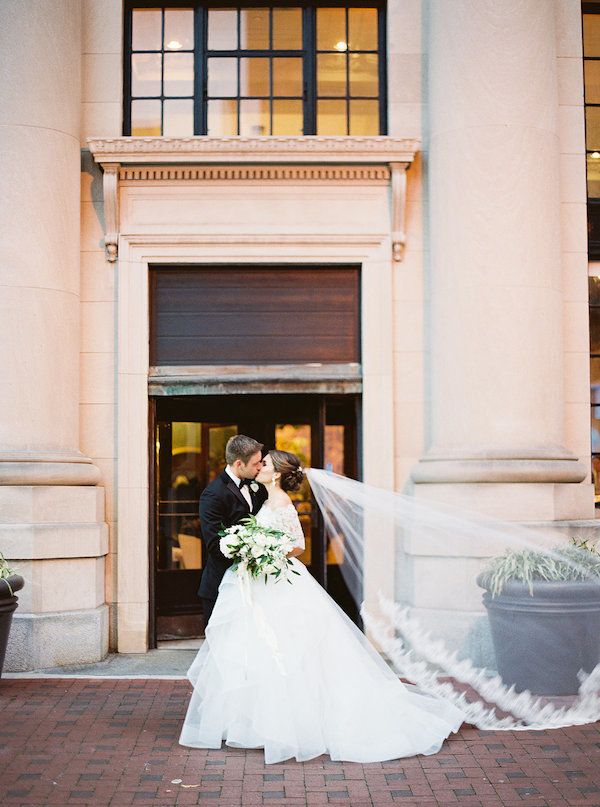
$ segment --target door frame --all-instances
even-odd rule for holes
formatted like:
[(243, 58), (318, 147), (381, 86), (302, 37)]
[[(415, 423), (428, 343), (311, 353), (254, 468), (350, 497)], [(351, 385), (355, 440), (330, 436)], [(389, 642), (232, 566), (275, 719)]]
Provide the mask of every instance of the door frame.
[[(150, 525), (149, 556), (149, 648), (157, 647), (157, 594), (158, 576), (157, 546), (159, 538), (158, 504), (160, 497), (157, 469), (159, 465), (156, 446), (157, 429), (160, 423), (184, 421), (211, 423), (215, 415), (214, 406), (225, 398), (232, 402), (232, 409), (227, 409), (222, 415), (224, 422), (238, 422), (245, 434), (254, 434), (251, 428), (246, 430), (243, 420), (235, 415), (235, 410), (242, 407), (247, 396), (216, 395), (172, 396), (154, 395), (149, 398), (149, 463), (151, 470), (149, 521)], [(347, 429), (345, 436), (345, 472), (360, 480), (360, 446), (358, 441), (362, 408), (360, 394), (301, 393), (303, 400), (293, 401), (291, 410), (289, 398), (297, 399), (299, 394), (285, 395), (269, 389), (262, 393), (252, 395), (252, 402), (260, 407), (260, 398), (264, 398), (267, 405), (265, 417), (258, 419), (274, 425), (278, 422), (295, 423), (302, 421), (311, 426), (311, 464), (315, 467), (323, 467), (325, 455), (325, 428), (327, 424), (327, 406), (338, 407), (345, 403), (352, 413), (352, 429)], [(311, 573), (324, 588), (328, 589), (327, 543), (324, 523), (313, 496), (312, 530), (314, 547), (315, 530), (319, 531), (318, 553), (313, 550), (310, 567)], [(202, 412), (201, 403), (206, 396), (214, 409)], [(175, 411), (163, 411), (169, 409), (177, 410), (179, 404), (179, 416), (175, 417)], [(273, 447), (270, 442), (266, 444), (266, 451)], [(277, 417), (279, 401), (281, 417)], [(186, 399), (188, 404), (187, 412), (185, 407)], [(261, 434), (258, 439), (266, 439)], [(169, 402), (166, 407), (165, 397)]]
[[(223, 264), (258, 263), (266, 265), (285, 262), (315, 266), (356, 263), (361, 264), (361, 284), (362, 428), (363, 480), (371, 485), (394, 489), (394, 413), (393, 344), (394, 266), (390, 258), (391, 246), (389, 234), (331, 234), (313, 235), (272, 233), (261, 235), (227, 233), (208, 236), (200, 233), (122, 233), (119, 238), (119, 258), (117, 276), (117, 401), (118, 458), (116, 491), (118, 540), (117, 573), (118, 652), (146, 652), (149, 646), (149, 568), (150, 486), (153, 482), (148, 460), (149, 410), (148, 386), (149, 372), (149, 266), (156, 264)], [(368, 603), (380, 591), (389, 596), (394, 593), (394, 536), (377, 534), (365, 548), (364, 598)]]

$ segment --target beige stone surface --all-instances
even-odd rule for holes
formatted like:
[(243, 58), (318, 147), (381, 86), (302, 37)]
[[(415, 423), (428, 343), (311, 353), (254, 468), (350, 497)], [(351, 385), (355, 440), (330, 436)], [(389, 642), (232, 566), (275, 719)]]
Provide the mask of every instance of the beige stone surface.
[(105, 510), (105, 491), (103, 487), (85, 486), (44, 486), (40, 485), (24, 486), (14, 486), (0, 485), (0, 525), (16, 524), (15, 525), (78, 523), (77, 524), (102, 522)]
[(122, 0), (82, 0), (82, 54), (114, 54), (118, 55), (122, 54), (123, 36), (123, 4)]
[(9, 558), (18, 566), (26, 560), (31, 560), (100, 557), (104, 556), (108, 550), (108, 526), (104, 523), (76, 523), (72, 522), (54, 523), (37, 523), (0, 525), (0, 550), (5, 557)]
[[(56, 0), (50, 5), (40, 0), (24, 3), (8, 1), (3, 4), (3, 24), (0, 28), (0, 69), (4, 78), (0, 91), (3, 124), (0, 128), (0, 195), (5, 202), (0, 219), (0, 339), (0, 371), (3, 381), (3, 405), (0, 420), (0, 548), (25, 578), (14, 635), (20, 640), (9, 649), (8, 668), (29, 669), (58, 655), (70, 662), (89, 657), (100, 658), (106, 649), (107, 629), (98, 610), (104, 604), (104, 556), (109, 548), (102, 490), (92, 486), (100, 473), (80, 450), (79, 419), (80, 277), (79, 268), (80, 232), (81, 3), (76, 0)], [(59, 613), (78, 636), (76, 643), (49, 639)]]
[[(102, 353), (81, 353), (80, 382), (80, 398), (81, 404), (95, 404), (114, 405), (115, 398), (116, 374), (114, 353), (110, 352)], [(87, 410), (81, 410), (82, 423), (84, 423), (88, 414)], [(89, 414), (93, 419), (93, 414)]]
[[(394, 357), (394, 398), (396, 405), (403, 402), (419, 402), (424, 400), (425, 392), (424, 385), (426, 369), (424, 355), (421, 349), (416, 351), (395, 352)], [(422, 419), (417, 412), (412, 424)]]
[(84, 558), (54, 559), (32, 561), (21, 561), (15, 565), (28, 583), (22, 590), (19, 596), (19, 610), (21, 615), (30, 613), (39, 614), (50, 612), (65, 612), (98, 607), (104, 603), (104, 557), (96, 558)]
[(125, 602), (119, 605), (117, 618), (118, 644), (119, 652), (126, 653), (145, 653), (148, 648), (148, 602), (134, 603)]
[(388, 49), (391, 54), (420, 54), (423, 46), (422, 37), (422, 0), (390, 0), (387, 5), (388, 31)]
[(582, 34), (581, 5), (579, 0), (553, 0), (556, 24), (556, 51), (558, 57), (581, 57), (582, 51)]
[(111, 102), (86, 102), (82, 104), (82, 112), (81, 131), (82, 143), (88, 137), (112, 137), (119, 136), (122, 131), (122, 103)]
[(561, 238), (564, 251), (575, 252), (581, 252), (583, 247), (587, 242), (587, 224), (585, 199), (581, 198), (579, 202), (571, 203), (563, 203), (561, 206)]
[(81, 350), (85, 353), (112, 353), (114, 349), (114, 304), (109, 301), (97, 301), (89, 302), (81, 302)]
[(82, 57), (82, 95), (81, 99), (83, 103), (114, 103), (120, 99), (122, 84), (122, 58), (120, 53), (84, 53)]
[(583, 110), (581, 106), (572, 106), (564, 105), (559, 107), (558, 114), (558, 128), (560, 139), (560, 145), (562, 153), (573, 153), (583, 155), (585, 152), (585, 131)]
[[(588, 261), (586, 252), (564, 253), (562, 257), (563, 298), (565, 302), (578, 302), (587, 305), (588, 301)], [(570, 348), (565, 338), (565, 348)], [(587, 353), (587, 344), (585, 347)]]
[(105, 492), (105, 516), (108, 523), (110, 524), (114, 522), (116, 518), (115, 504), (116, 476), (116, 472), (117, 458), (104, 459), (100, 458), (95, 458), (95, 464), (100, 471), (100, 483), (103, 487)]
[(389, 133), (394, 136), (421, 137), (422, 129), (422, 121), (424, 113), (423, 104), (419, 102), (407, 103), (396, 103), (392, 98), (388, 105), (388, 121)]
[[(401, 53), (391, 50), (388, 57), (388, 91), (395, 104), (419, 104), (422, 99), (422, 57), (420, 53)], [(399, 136), (407, 136), (403, 134)]]
[[(106, 260), (104, 251), (81, 252), (81, 303), (113, 302), (115, 298), (115, 278), (117, 267)], [(108, 318), (109, 322), (113, 321), (115, 308), (112, 312), (108, 311)], [(114, 344), (108, 352), (114, 353)]]
[(90, 457), (108, 459), (115, 457), (116, 443), (115, 427), (116, 421), (115, 403), (87, 403), (81, 405), (82, 418), (81, 423), (81, 447)]
[(584, 96), (584, 91), (582, 79), (582, 65), (581, 56), (558, 58), (557, 63), (558, 95), (559, 100), (559, 104), (572, 104), (576, 105), (583, 104)]
[(50, 14), (48, 3), (37, 0), (25, 4), (19, 0), (4, 0), (2, 9), (4, 22), (0, 31), (0, 75), (19, 78), (3, 82), (2, 125), (52, 131), (79, 140), (79, 118), (81, 39), (81, 8), (78, 0), (55, 0)]
[[(560, 250), (577, 250), (584, 241), (580, 206), (584, 177), (580, 164), (570, 157), (559, 158), (558, 102), (577, 103), (582, 84), (571, 61), (557, 64), (555, 21), (543, 1), (494, 8), (460, 1), (452, 4), (434, 0), (428, 5), (430, 133), (429, 169), (432, 299), (430, 312), (431, 334), (432, 448), (438, 452), (451, 451), (454, 457), (481, 448), (503, 450), (565, 444), (563, 344), (575, 345), (572, 333), (563, 335), (562, 268)], [(581, 366), (571, 362), (569, 380), (581, 382)], [(546, 496), (550, 513), (555, 513), (554, 496)], [(463, 487), (456, 485), (456, 496), (462, 499)]]
[[(586, 166), (581, 154), (561, 154), (560, 159), (560, 198), (561, 202), (570, 203), (580, 203), (586, 199)], [(580, 242), (580, 247), (585, 247), (584, 243)], [(585, 254), (583, 248), (581, 251)]]

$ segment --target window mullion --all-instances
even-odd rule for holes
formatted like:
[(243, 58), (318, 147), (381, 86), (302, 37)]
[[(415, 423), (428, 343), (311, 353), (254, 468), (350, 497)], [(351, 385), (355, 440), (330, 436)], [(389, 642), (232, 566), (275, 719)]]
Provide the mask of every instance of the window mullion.
[(203, 135), (207, 133), (207, 103), (206, 98), (207, 94), (206, 79), (206, 16), (207, 12), (205, 5), (197, 5), (194, 10), (194, 135)]
[(303, 8), (303, 83), (304, 135), (316, 135), (316, 7), (311, 4)]
[(385, 4), (378, 7), (377, 11), (378, 27), (378, 71), (379, 119), (379, 131), (381, 135), (388, 135), (388, 115), (387, 92), (387, 16)]

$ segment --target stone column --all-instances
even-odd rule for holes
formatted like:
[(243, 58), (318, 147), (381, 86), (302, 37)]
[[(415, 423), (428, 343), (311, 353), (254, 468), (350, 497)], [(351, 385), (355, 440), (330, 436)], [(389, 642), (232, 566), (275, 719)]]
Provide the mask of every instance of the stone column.
[(0, 30), (0, 106), (2, 110), (0, 192), (2, 211), (0, 218), (0, 374), (2, 389), (0, 408), (0, 548), (24, 574), (27, 584), (20, 598), (7, 665), (22, 669), (101, 656), (105, 646), (105, 613), (103, 591), (103, 556), (106, 551), (106, 529), (102, 522), (102, 489), (93, 486), (99, 481), (99, 471), (79, 450), (79, 292), (81, 13), (80, 0), (3, 0)]
[(593, 517), (591, 486), (577, 484), (586, 478), (586, 465), (564, 447), (564, 416), (559, 182), (558, 101), (554, 6), (546, 0), (451, 0), (429, 0), (427, 7), (428, 51), (428, 119), (425, 144), (428, 168), (430, 377), (429, 448), (413, 472), (419, 494), (437, 496), (516, 520)]

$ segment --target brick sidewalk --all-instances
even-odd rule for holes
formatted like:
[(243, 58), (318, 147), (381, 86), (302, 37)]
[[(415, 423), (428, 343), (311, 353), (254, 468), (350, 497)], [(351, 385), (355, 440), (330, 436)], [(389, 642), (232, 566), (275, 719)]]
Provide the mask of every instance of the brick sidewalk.
[(0, 681), (0, 805), (85, 805), (119, 807), (150, 804), (160, 807), (172, 805), (317, 805), (338, 804), (353, 807), (456, 805), (498, 806), (503, 805), (593, 805), (600, 807), (600, 724), (545, 732), (484, 732), (468, 727), (450, 739), (438, 755), (365, 765), (331, 762), (327, 756), (301, 764), (292, 761), (265, 767), (262, 752), (226, 749), (205, 751), (183, 748), (176, 743), (190, 693), (188, 682), (175, 680), (14, 679)]

